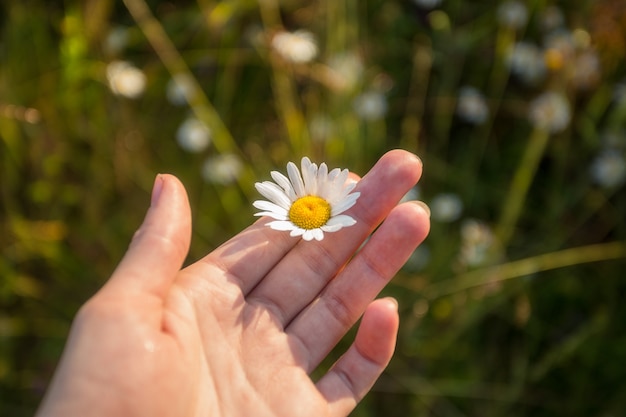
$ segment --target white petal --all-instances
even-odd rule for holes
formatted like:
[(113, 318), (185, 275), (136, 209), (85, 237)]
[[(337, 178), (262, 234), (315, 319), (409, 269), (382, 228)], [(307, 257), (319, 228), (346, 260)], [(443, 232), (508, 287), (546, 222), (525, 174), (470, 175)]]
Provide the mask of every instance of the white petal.
[(272, 212), (278, 215), (284, 216), (285, 220), (288, 214), (288, 210), (287, 210), (282, 207), (270, 202), (262, 200), (258, 200), (253, 202), (254, 207), (260, 210)]
[(326, 164), (325, 163), (321, 163), (319, 167), (317, 175), (319, 181), (319, 179), (321, 179), (326, 180), (328, 176), (328, 168)]
[(348, 227), (356, 224), (356, 220), (351, 217), (347, 215), (339, 215), (330, 218), (328, 222), (322, 227), (325, 231), (324, 227), (329, 229), (326, 231), (335, 231), (340, 229), (344, 227)]
[(271, 171), (270, 174), (274, 180), (278, 185), (282, 187), (286, 194), (292, 201), (295, 200), (295, 192), (291, 183), (287, 177), (281, 173), (277, 171)]
[(328, 179), (328, 168), (326, 164), (325, 163), (321, 163), (319, 167), (317, 175), (318, 181), (322, 181), (326, 182)]
[(334, 193), (334, 184), (337, 177), (341, 174), (341, 170), (338, 168), (334, 168), (336, 169), (331, 170), (328, 175), (326, 180), (324, 186), (319, 195), (327, 200), (327, 201), (332, 202), (331, 198)]
[(305, 195), (304, 184), (301, 176), (296, 165), (292, 162), (288, 162), (287, 167), (288, 175), (297, 197), (301, 197)]
[(320, 227), (324, 232), (335, 232), (343, 228), (343, 225), (339, 224), (337, 224), (329, 225), (328, 223)]
[(325, 197), (328, 201), (332, 203), (340, 200), (344, 186), (348, 177), (349, 171), (346, 169), (337, 174), (329, 184), (326, 188), (327, 195)]
[(295, 227), (291, 230), (290, 235), (290, 236), (294, 237), (301, 236), (307, 231), (294, 225), (292, 226)]
[(312, 164), (310, 159), (306, 156), (303, 156), (301, 160), (301, 167), (303, 170), (308, 169), (307, 167)]
[(302, 174), (304, 182), (305, 193), (308, 195), (317, 195), (317, 173), (318, 169), (316, 164), (311, 163), (308, 158), (304, 157), (302, 160)]
[(278, 221), (273, 221), (267, 224), (268, 226), (274, 230), (283, 231), (292, 231), (292, 232), (298, 227), (289, 221), (282, 221), (276, 220)]
[(314, 238), (318, 241), (322, 241), (324, 238), (324, 231), (319, 228), (313, 230), (314, 234)]
[(266, 216), (274, 219), (280, 221), (286, 221), (288, 217), (269, 211), (262, 211), (264, 212), (259, 212), (254, 214), (254, 216)]
[(340, 172), (340, 174), (334, 179), (334, 184), (336, 184), (338, 188), (343, 189), (349, 176), (349, 169), (345, 169)]
[(343, 189), (342, 190), (342, 194), (345, 196), (349, 194), (350, 192), (354, 190), (358, 183), (359, 182), (355, 181), (348, 180), (344, 185)]
[(317, 229), (312, 229), (306, 230), (302, 236), (302, 238), (306, 241), (310, 241), (314, 239), (318, 241), (319, 241), (323, 240), (324, 236), (323, 231), (319, 228), (315, 228)]
[(331, 181), (335, 179), (341, 172), (341, 169), (339, 168), (334, 168), (334, 169), (330, 171), (328, 175), (328, 179)]
[(353, 189), (357, 186), (358, 182), (352, 180), (348, 177), (341, 188), (341, 190), (339, 190), (337, 195), (335, 195), (336, 201), (340, 201), (341, 200), (350, 194)]
[(360, 196), (360, 192), (356, 192), (347, 196), (337, 203), (332, 206), (331, 217), (342, 213), (352, 207)]
[(269, 181), (265, 181), (261, 183), (255, 183), (255, 187), (260, 194), (267, 198), (272, 202), (287, 210), (291, 207), (291, 201), (282, 189), (277, 185)]
[(316, 195), (321, 196), (319, 197), (325, 198), (326, 192), (328, 185), (329, 180), (328, 179), (328, 169), (326, 164), (322, 163), (319, 167), (317, 173), (316, 179), (317, 185)]

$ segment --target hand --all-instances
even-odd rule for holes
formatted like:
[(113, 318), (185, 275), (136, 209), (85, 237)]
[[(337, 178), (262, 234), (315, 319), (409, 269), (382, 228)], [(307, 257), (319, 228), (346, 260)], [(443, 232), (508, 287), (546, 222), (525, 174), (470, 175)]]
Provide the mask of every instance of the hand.
[[(393, 355), (398, 326), (397, 306), (393, 298), (372, 301), (429, 232), (428, 213), (417, 203), (396, 204), (421, 176), (421, 161), (404, 151), (388, 152), (357, 185), (362, 196), (349, 212), (358, 224), (330, 235), (320, 242), (307, 242), (264, 226), (268, 219), (262, 218), (204, 258), (181, 270), (190, 243), (191, 217), (186, 192), (177, 178), (162, 174), (156, 179), (150, 208), (125, 257), (104, 287), (80, 309), (74, 323), (60, 364), (38, 416), (346, 416), (370, 389)], [(318, 382), (311, 381), (310, 373), (363, 313), (363, 317), (353, 345)], [(384, 220), (360, 251), (361, 242)]]

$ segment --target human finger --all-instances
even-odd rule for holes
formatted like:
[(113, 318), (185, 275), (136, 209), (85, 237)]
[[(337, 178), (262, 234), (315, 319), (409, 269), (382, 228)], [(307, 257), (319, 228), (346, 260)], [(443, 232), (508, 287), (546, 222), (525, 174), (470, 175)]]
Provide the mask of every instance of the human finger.
[(141, 226), (135, 234), (127, 252), (109, 280), (103, 289), (104, 292), (133, 293), (149, 293), (162, 299), (183, 263), (188, 253), (191, 236), (191, 214), (187, 194), (182, 184), (176, 177), (166, 174), (159, 174), (155, 180), (151, 200), (151, 205)]
[(429, 230), (429, 221), (428, 214), (421, 204), (410, 202), (397, 206), (354, 258), (324, 289), (315, 300), (292, 321), (286, 329), (287, 333), (300, 341), (307, 352), (309, 371), (315, 368), (340, 339), (358, 319), (366, 307), (377, 295), (402, 266), (415, 249), (425, 238)]
[(362, 321), (354, 342), (349, 349), (317, 383), (317, 388), (328, 402), (331, 416), (347, 416), (371, 388), (389, 362), (394, 351), (399, 322), (396, 300), (385, 298), (372, 302), (365, 311)]

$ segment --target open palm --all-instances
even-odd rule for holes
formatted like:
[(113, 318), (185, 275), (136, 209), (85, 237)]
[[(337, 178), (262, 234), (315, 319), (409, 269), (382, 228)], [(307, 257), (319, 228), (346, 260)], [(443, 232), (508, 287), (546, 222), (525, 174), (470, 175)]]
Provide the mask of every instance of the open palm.
[[(181, 270), (190, 243), (191, 217), (185, 189), (175, 177), (164, 175), (157, 177), (150, 210), (124, 258), (106, 285), (81, 309), (73, 325), (64, 355), (51, 387), (39, 411), (40, 416), (107, 415), (128, 416), (346, 416), (371, 387), (392, 356), (398, 325), (397, 307), (393, 299), (373, 300), (429, 232), (428, 214), (419, 204), (396, 204), (421, 175), (421, 161), (406, 152), (394, 151), (387, 153), (356, 186), (362, 195), (348, 214), (358, 221), (354, 226), (328, 236), (322, 242), (307, 242), (264, 226), (268, 219), (261, 219), (204, 258)], [(354, 344), (318, 382), (312, 381), (309, 375), (365, 310)]]

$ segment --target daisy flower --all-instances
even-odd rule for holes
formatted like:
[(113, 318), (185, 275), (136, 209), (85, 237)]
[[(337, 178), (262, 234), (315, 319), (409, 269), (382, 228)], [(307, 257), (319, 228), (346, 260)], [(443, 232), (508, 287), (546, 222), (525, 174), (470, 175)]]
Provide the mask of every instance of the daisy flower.
[(271, 44), (275, 51), (283, 58), (288, 61), (298, 64), (304, 64), (312, 61), (318, 54), (318, 47), (314, 35), (306, 30), (299, 30), (295, 32), (279, 32), (272, 39)]
[(566, 129), (571, 120), (571, 108), (569, 102), (566, 97), (559, 93), (549, 91), (544, 93), (535, 99), (530, 103), (529, 114), (529, 118), (532, 124), (537, 128), (544, 129), (552, 133), (559, 133)]
[(514, 29), (520, 29), (524, 27), (528, 20), (528, 10), (525, 4), (519, 1), (511, 0), (512, 1), (507, 1), (501, 4), (497, 12), (498, 22), (504, 26)]
[(289, 231), (291, 236), (300, 236), (307, 241), (316, 240), (321, 241), (324, 237), (324, 232), (334, 232), (353, 225), (357, 222), (351, 217), (343, 213), (354, 205), (361, 193), (351, 191), (356, 187), (356, 182), (347, 182), (349, 171), (336, 168), (329, 172), (326, 164), (322, 163), (319, 167), (310, 161), (309, 157), (303, 157), (301, 163), (301, 173), (292, 161), (287, 164), (288, 177), (276, 171), (270, 172), (274, 182), (266, 181), (255, 184), (256, 190), (270, 201), (258, 200), (253, 202), (253, 206), (261, 211), (254, 216), (268, 216), (275, 220), (266, 224), (273, 229), (281, 231)]
[(483, 94), (477, 89), (473, 87), (465, 86), (460, 89), (458, 98), (456, 111), (460, 118), (472, 124), (479, 125), (487, 121), (489, 114), (489, 108), (486, 100)]
[(124, 96), (128, 98), (135, 99), (142, 95), (146, 87), (147, 79), (143, 71), (126, 61), (113, 61), (107, 65), (106, 71), (106, 75), (109, 83), (109, 87), (114, 94)]

